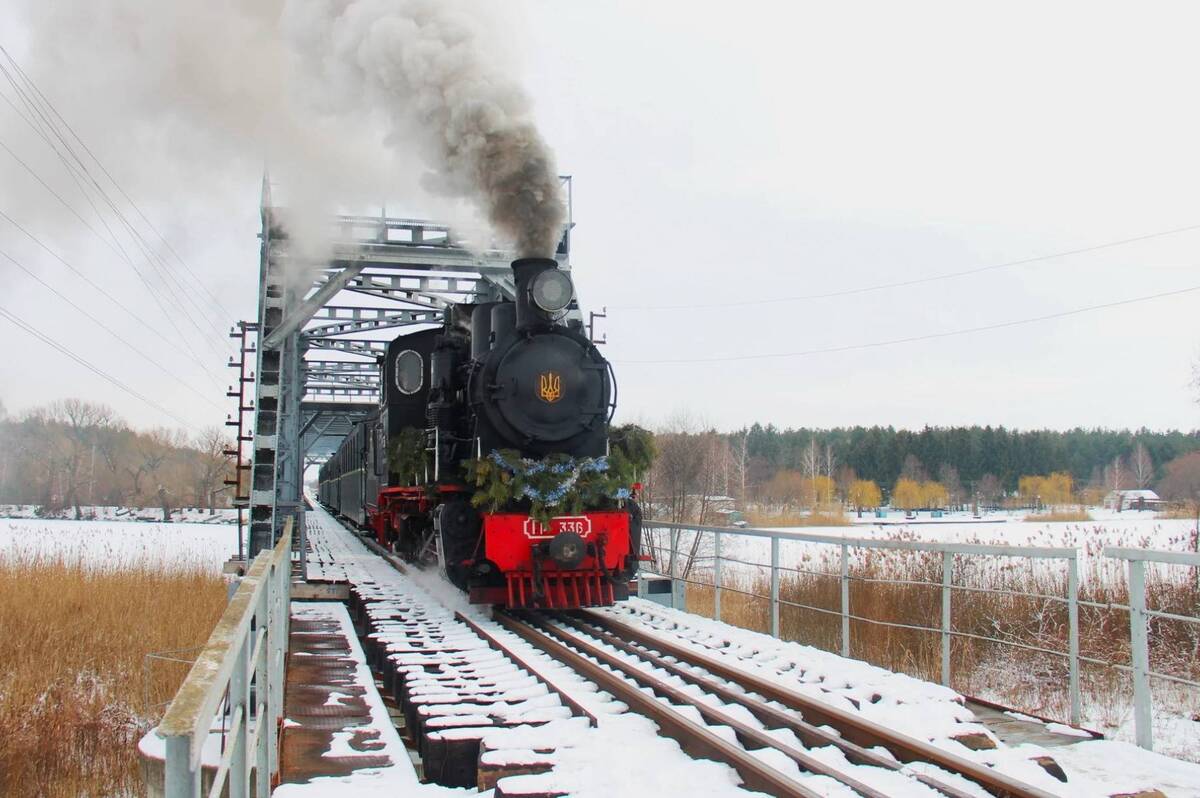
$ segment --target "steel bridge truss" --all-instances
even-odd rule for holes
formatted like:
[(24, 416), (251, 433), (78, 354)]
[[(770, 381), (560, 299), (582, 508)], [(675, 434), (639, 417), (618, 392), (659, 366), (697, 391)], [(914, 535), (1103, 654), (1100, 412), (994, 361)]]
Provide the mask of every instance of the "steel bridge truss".
[[(257, 363), (255, 389), (248, 550), (251, 557), (275, 543), (286, 520), (302, 509), (304, 469), (329, 458), (352, 427), (378, 405), (381, 383), (379, 362), (389, 342), (406, 329), (440, 324), (447, 305), (513, 299), (512, 252), (471, 247), (443, 224), (417, 219), (345, 215), (332, 218), (334, 233), (328, 260), (315, 264), (291, 251), (278, 208), (272, 204), (269, 180), (264, 179), (262, 198)], [(568, 199), (568, 222), (556, 256), (564, 269), (570, 269), (570, 177), (564, 177), (564, 194)]]

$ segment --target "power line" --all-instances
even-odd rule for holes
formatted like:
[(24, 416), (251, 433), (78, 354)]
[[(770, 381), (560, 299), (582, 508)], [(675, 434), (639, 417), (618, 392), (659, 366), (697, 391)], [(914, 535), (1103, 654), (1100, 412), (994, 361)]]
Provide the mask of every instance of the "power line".
[[(103, 296), (111, 301), (137, 322), (141, 324), (146, 324), (145, 320), (132, 311), (123, 303), (52, 249), (31, 232), (17, 222), (0, 209), (0, 218), (6, 221), (26, 236), (57, 261)], [(193, 354), (193, 358), (205, 373), (215, 382), (215, 375)], [(11, 260), (10, 256), (4, 255)]]
[[(224, 307), (182, 258), (98, 158), (35, 83), (21, 68), (14, 58), (0, 44), (0, 51), (10, 63), (13, 69), (53, 118), (49, 119), (43, 112), (42, 117), (98, 190), (105, 198), (112, 209), (125, 224), (130, 234), (142, 244), (148, 258), (152, 255), (169, 274), (169, 267), (164, 259), (154, 252), (140, 232), (132, 225), (91, 174), (87, 166), (58, 129), (54, 120), (61, 124), (129, 205), (162, 242), (199, 289), (209, 297), (214, 307), (233, 317), (233, 313)], [(187, 291), (182, 281), (176, 281), (180, 290)], [(198, 313), (207, 318), (200, 306), (195, 304)]]
[(155, 234), (195, 283), (209, 298), (214, 306), (222, 310), (232, 318), (236, 315), (226, 307), (221, 302), (208, 288), (183, 259), (166, 238), (144, 213), (140, 207), (128, 194), (99, 159), (33, 81), (27, 76), (9, 53), (0, 44), (0, 50), (12, 64), (14, 68), (61, 123), (138, 215)]
[(6, 259), (33, 279), (53, 293), (85, 317), (107, 332), (126, 347), (160, 370), (216, 409), (220, 411), (221, 407), (210, 398), (178, 376), (152, 357), (131, 343), (102, 321), (98, 319), (20, 262), (4, 251), (0, 249), (0, 256)]
[(669, 305), (637, 306), (615, 306), (608, 309), (631, 311), (699, 309), (760, 305), (797, 301), (806, 301), (856, 295), (953, 279), (1080, 254), (1088, 253), (1167, 236), (1200, 230), (1200, 224), (1195, 224), (1058, 252), (953, 272), (814, 294), (788, 296), (738, 301)]
[[(146, 288), (179, 338), (184, 348), (201, 369), (207, 374), (214, 384), (220, 386), (216, 376), (201, 360), (186, 338), (173, 317), (167, 310), (161, 298), (138, 268), (120, 243), (77, 177), (70, 163), (65, 160), (45, 135), (34, 126), (34, 129), (52, 149), (67, 168), (70, 175), (96, 214), (98, 219), (112, 237), (111, 241), (103, 236), (90, 224), (60, 195), (56, 192), (26, 163), (21, 159), (6, 145), (0, 142), (0, 146), (7, 152), (49, 192), (73, 214), (79, 219), (81, 223), (128, 265)], [(117, 300), (68, 264), (32, 234), (1, 211), (1, 216), (51, 254), (70, 268), (79, 276), (110, 299), (123, 307)], [(210, 340), (197, 326), (197, 329), (206, 340)], [(143, 318), (142, 323), (148, 323)]]
[[(147, 279), (135, 265), (81, 181), (90, 184), (98, 196), (111, 210), (146, 260), (162, 280), (172, 303), (205, 341), (211, 344), (215, 341), (202, 330), (187, 308), (189, 302), (212, 328), (218, 339), (223, 339), (223, 333), (190, 295), (188, 290), (174, 275), (166, 263), (119, 208), (68, 141), (51, 116), (63, 119), (4, 48), (0, 50), (10, 63), (12, 72), (0, 62), (0, 71), (8, 80), (34, 121), (17, 112), (61, 161), (119, 250), (119, 254), (137, 274), (188, 351), (194, 358), (199, 359), (161, 298)], [(23, 87), (13, 73), (20, 76), (29, 89)], [(123, 189), (109, 176), (109, 180), (124, 194)], [(71, 130), (72, 134), (86, 150), (86, 146)], [(103, 171), (104, 166), (96, 161)]]
[(4, 317), (17, 326), (99, 376), (121, 390), (171, 418), (184, 427), (190, 429), (194, 432), (198, 431), (191, 424), (142, 394), (126, 385), (117, 378), (107, 373), (38, 330), (0, 305), (0, 316)]
[(623, 364), (673, 364), (723, 362), (780, 358), (802, 357), (820, 354), (840, 353), (957, 336), (1047, 321), (1080, 314), (1200, 291), (1200, 285), (1191, 287), (1084, 307), (1044, 315), (974, 327), (864, 343), (790, 352), (696, 358), (641, 360), (618, 360), (613, 362)]

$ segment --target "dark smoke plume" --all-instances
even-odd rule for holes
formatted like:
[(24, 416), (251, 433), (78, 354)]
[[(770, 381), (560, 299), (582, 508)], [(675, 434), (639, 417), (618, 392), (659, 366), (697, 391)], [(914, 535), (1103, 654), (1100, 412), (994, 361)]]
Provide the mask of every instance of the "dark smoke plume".
[(292, 0), (288, 7), (290, 32), (305, 64), (320, 64), (319, 75), (328, 90), (360, 86), (359, 104), (385, 110), (392, 124), (388, 141), (394, 146), (408, 146), (416, 133), (441, 189), (476, 200), (496, 230), (512, 239), (519, 255), (551, 256), (561, 234), (564, 210), (554, 157), (535, 127), (527, 94), (488, 59), (472, 6), (444, 0), (350, 0), (325, 4), (326, 15), (313, 15), (311, 2)]
[(152, 187), (170, 173), (193, 193), (218, 174), (244, 174), (267, 161), (294, 214), (294, 238), (315, 237), (316, 222), (335, 207), (411, 196), (417, 182), (436, 196), (423, 198), (439, 215), (449, 213), (460, 227), (474, 222), (441, 198), (467, 200), (520, 255), (551, 255), (560, 237), (565, 212), (553, 154), (537, 131), (529, 101), (502, 58), (504, 18), (489, 17), (489, 11), (505, 10), (505, 3), (468, 0), (80, 0), (49, 3), (38, 0), (19, 0), (32, 33), (28, 55), (41, 80), (75, 117), (99, 129), (120, 130), (137, 156), (128, 168), (143, 168)]

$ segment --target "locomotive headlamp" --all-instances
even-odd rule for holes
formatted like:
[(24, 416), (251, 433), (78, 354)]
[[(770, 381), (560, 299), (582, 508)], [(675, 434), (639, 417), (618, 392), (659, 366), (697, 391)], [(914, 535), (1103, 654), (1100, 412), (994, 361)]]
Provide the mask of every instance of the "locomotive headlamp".
[(570, 277), (564, 272), (557, 269), (549, 269), (538, 274), (534, 279), (530, 287), (530, 297), (536, 306), (543, 311), (550, 314), (557, 314), (566, 309), (573, 297), (573, 286)]

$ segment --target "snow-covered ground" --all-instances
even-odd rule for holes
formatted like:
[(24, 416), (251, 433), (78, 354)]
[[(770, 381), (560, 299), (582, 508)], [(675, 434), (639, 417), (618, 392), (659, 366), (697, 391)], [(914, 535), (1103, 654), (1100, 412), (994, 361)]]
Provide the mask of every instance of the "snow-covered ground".
[[(1026, 744), (975, 751), (954, 743), (955, 732), (974, 731), (972, 713), (956, 701), (957, 694), (947, 688), (804, 645), (788, 642), (639, 599), (619, 604), (607, 612), (623, 619), (632, 619), (672, 640), (694, 642), (710, 654), (842, 708), (862, 713), (871, 719), (989, 765), (1062, 796), (1101, 796), (1137, 792), (1154, 786), (1173, 798), (1184, 796), (1200, 798), (1200, 765), (1144, 750), (1125, 742), (1102, 740), (1049, 748)], [(1031, 761), (1043, 755), (1053, 758), (1070, 776), (1067, 785), (1050, 780)], [(860, 700), (856, 707), (845, 699), (867, 697), (877, 700)]]
[(984, 514), (977, 520), (969, 513), (947, 513), (941, 518), (931, 518), (925, 513), (910, 521), (897, 512), (886, 518), (855, 518), (852, 527), (789, 528), (784, 531), (814, 532), (839, 536), (1024, 546), (1062, 546), (1078, 548), (1084, 556), (1096, 556), (1102, 546), (1120, 546), (1182, 551), (1192, 550), (1195, 519), (1161, 519), (1153, 511), (1115, 511), (1090, 509), (1092, 520), (1075, 522), (1028, 521), (1026, 512)]
[(0, 560), (18, 558), (47, 557), (104, 568), (198, 566), (220, 571), (223, 563), (237, 550), (237, 526), (187, 523), (162, 524), (131, 521), (81, 521), (38, 519), (0, 519)]
[[(162, 507), (87, 506), (81, 508), (82, 520), (163, 522)], [(185, 507), (171, 510), (171, 522), (179, 522), (213, 524), (233, 524), (237, 522), (236, 509), (219, 508), (212, 511), (203, 508)], [(0, 518), (44, 518), (74, 519), (75, 512), (73, 507), (62, 508), (52, 513), (39, 515), (37, 505), (24, 505), (0, 504)]]

